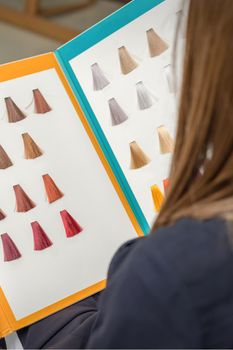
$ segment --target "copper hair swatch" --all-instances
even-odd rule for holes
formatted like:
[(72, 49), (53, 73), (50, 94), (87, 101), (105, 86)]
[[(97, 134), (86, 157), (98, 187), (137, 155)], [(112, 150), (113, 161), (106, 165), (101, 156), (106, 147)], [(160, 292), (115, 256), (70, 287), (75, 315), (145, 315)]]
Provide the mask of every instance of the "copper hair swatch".
[(44, 230), (41, 226), (37, 221), (35, 221), (31, 223), (31, 225), (33, 234), (34, 246), (34, 250), (39, 251), (43, 250), (51, 246), (52, 246), (53, 243), (52, 242), (47, 235)]
[(143, 151), (137, 143), (138, 142), (135, 141), (131, 142), (129, 146), (130, 146), (131, 159), (130, 168), (133, 169), (138, 169), (150, 163), (151, 160), (149, 158)]
[(0, 144), (0, 169), (5, 169), (12, 166), (13, 164), (11, 160), (2, 146)]
[(162, 38), (157, 34), (153, 28), (147, 30), (146, 34), (151, 58), (152, 57), (154, 57), (158, 56), (168, 49), (168, 46)]
[(32, 138), (28, 133), (23, 133), (22, 136), (23, 141), (24, 145), (24, 155), (25, 159), (34, 159), (41, 156), (43, 153), (39, 146), (38, 146)]
[(158, 133), (160, 146), (160, 151), (162, 154), (171, 153), (173, 152), (174, 148), (174, 142), (171, 136), (163, 125), (157, 128)]
[(125, 112), (122, 108), (118, 103), (115, 98), (111, 98), (108, 102), (111, 116), (112, 124), (112, 126), (116, 126), (121, 124), (125, 122), (128, 118), (127, 114)]
[(5, 234), (1, 234), (2, 245), (3, 249), (4, 259), (5, 262), (9, 262), (20, 258), (21, 256), (21, 254), (16, 245), (7, 233), (3, 233)]
[(157, 185), (153, 185), (151, 188), (152, 198), (153, 198), (154, 206), (156, 212), (159, 212), (163, 203), (164, 199), (164, 197), (162, 193)]
[(46, 174), (42, 176), (42, 178), (44, 183), (45, 189), (47, 196), (49, 204), (50, 203), (54, 202), (59, 199), (63, 197), (64, 195), (57, 186), (51, 177), (47, 174)]
[(60, 213), (65, 230), (67, 238), (69, 238), (79, 234), (83, 230), (81, 226), (78, 223), (66, 210), (62, 210)]
[(0, 221), (5, 219), (6, 218), (6, 214), (0, 209)]
[(118, 51), (119, 57), (121, 70), (122, 74), (126, 75), (128, 74), (137, 68), (138, 66), (137, 62), (134, 60), (125, 46), (123, 46), (118, 49)]
[(19, 184), (13, 186), (14, 191), (16, 200), (16, 211), (19, 212), (26, 212), (32, 209), (36, 206), (34, 202), (32, 201)]
[(7, 111), (8, 119), (9, 123), (13, 123), (18, 122), (26, 118), (26, 116), (19, 108), (12, 99), (11, 97), (7, 97), (6, 99), (5, 97), (5, 102)]
[(168, 179), (164, 179), (163, 181), (164, 191), (166, 195), (168, 189), (169, 183), (169, 179), (167, 178)]
[(93, 87), (95, 91), (103, 90), (104, 88), (110, 84), (109, 80), (108, 80), (103, 72), (100, 67), (98, 63), (94, 63), (91, 67), (93, 82)]
[(50, 112), (52, 109), (47, 102), (43, 95), (39, 89), (34, 89), (33, 92), (34, 106), (36, 115), (37, 114), (44, 114)]

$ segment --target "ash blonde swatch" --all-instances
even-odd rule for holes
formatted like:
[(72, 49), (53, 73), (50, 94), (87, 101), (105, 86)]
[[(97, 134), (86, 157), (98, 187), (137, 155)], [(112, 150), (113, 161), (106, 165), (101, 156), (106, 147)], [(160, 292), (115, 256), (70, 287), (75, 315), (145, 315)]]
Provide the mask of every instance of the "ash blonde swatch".
[(172, 153), (174, 149), (174, 141), (171, 136), (166, 129), (165, 126), (161, 125), (163, 126), (158, 127), (157, 130), (159, 138), (160, 148), (160, 152), (163, 153), (161, 154)]
[(166, 42), (157, 34), (153, 28), (151, 28), (146, 32), (149, 49), (150, 55), (151, 57), (155, 57), (160, 55), (169, 48)]
[(138, 169), (143, 167), (150, 163), (151, 160), (150, 159), (144, 152), (141, 148), (137, 143), (138, 142), (134, 141), (130, 143), (130, 152), (131, 156), (130, 169)]
[(120, 64), (122, 74), (126, 75), (128, 74), (137, 68), (138, 66), (137, 62), (135, 61), (125, 46), (123, 46), (118, 49), (118, 52)]

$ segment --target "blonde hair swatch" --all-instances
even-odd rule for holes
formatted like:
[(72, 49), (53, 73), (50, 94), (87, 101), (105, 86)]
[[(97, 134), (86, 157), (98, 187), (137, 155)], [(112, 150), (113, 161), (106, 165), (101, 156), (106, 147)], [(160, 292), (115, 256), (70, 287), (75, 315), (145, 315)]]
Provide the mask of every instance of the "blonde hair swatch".
[(157, 185), (153, 185), (152, 187), (151, 185), (151, 192), (154, 204), (155, 211), (158, 212), (159, 212), (162, 206), (164, 199), (164, 197), (162, 193)]
[(12, 99), (11, 97), (7, 97), (4, 99), (5, 101), (7, 111), (8, 119), (9, 123), (13, 123), (18, 122), (26, 118), (26, 116), (19, 108)]
[(38, 88), (33, 90), (33, 96), (35, 109), (35, 113), (38, 114), (44, 114), (50, 112), (52, 109), (47, 102), (39, 89)]
[(153, 106), (154, 102), (152, 94), (151, 94), (142, 81), (141, 81), (136, 84), (137, 97), (138, 101), (138, 106), (140, 110), (143, 110), (148, 109)]
[(93, 82), (93, 87), (95, 91), (103, 90), (106, 86), (110, 84), (109, 80), (106, 78), (98, 63), (94, 63), (91, 67)]
[(25, 159), (34, 159), (41, 156), (43, 153), (42, 151), (32, 138), (28, 133), (23, 133), (22, 136), (23, 141), (24, 145), (24, 155)]
[(130, 146), (131, 159), (130, 168), (133, 169), (138, 169), (150, 163), (151, 160), (149, 158), (143, 151), (137, 143), (138, 142), (135, 141), (131, 142), (129, 146)]
[(0, 169), (5, 169), (12, 166), (13, 164), (11, 160), (7, 154), (2, 146), (0, 144)]
[(122, 108), (118, 103), (115, 98), (111, 98), (108, 102), (111, 116), (112, 124), (112, 126), (115, 126), (121, 124), (127, 120), (128, 118), (127, 114), (125, 112)]
[(128, 74), (138, 67), (138, 66), (137, 62), (133, 59), (129, 52), (124, 45), (118, 49), (118, 51), (119, 57), (122, 74), (126, 75)]
[(161, 37), (157, 34), (153, 28), (151, 28), (146, 32), (150, 55), (151, 57), (155, 57), (158, 56), (168, 49), (168, 46)]
[(157, 130), (159, 138), (160, 147), (160, 151), (162, 154), (171, 153), (173, 152), (174, 148), (174, 142), (172, 138), (164, 126), (163, 125), (159, 127), (158, 126)]

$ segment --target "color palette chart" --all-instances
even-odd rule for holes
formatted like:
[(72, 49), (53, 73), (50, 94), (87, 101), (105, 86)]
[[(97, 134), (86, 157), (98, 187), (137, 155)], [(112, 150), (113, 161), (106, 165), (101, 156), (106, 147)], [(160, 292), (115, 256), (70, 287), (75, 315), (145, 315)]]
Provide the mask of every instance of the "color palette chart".
[[(136, 199), (144, 214), (148, 223), (152, 224), (162, 204), (165, 195), (164, 182), (168, 183), (168, 177), (174, 145), (176, 118), (176, 83), (173, 76), (172, 57), (175, 29), (181, 12), (181, 2), (177, 0), (166, 0), (141, 16), (87, 49), (69, 62), (71, 67), (114, 154)], [(179, 36), (180, 41), (184, 41), (183, 35), (180, 31)], [(75, 44), (78, 45), (78, 38)]]

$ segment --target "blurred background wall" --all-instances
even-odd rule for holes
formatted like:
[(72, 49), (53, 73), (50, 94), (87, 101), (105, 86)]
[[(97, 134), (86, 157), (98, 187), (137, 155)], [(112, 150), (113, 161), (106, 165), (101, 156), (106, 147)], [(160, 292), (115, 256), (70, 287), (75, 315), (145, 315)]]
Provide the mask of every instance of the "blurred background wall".
[[(44, 53), (55, 50), (59, 46), (69, 37), (68, 32), (72, 36), (77, 33), (86, 29), (118, 9), (128, 1), (125, 0), (0, 0), (0, 64)], [(46, 28), (47, 34), (40, 34), (40, 26), (42, 31)], [(56, 38), (60, 35), (65, 37), (61, 38)], [(67, 36), (63, 35), (67, 31)]]

